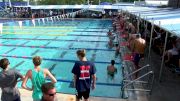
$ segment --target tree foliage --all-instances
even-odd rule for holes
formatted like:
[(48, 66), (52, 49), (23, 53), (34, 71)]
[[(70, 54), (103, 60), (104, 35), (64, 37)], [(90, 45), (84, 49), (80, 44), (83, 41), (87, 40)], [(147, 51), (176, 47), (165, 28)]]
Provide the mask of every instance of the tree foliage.
[[(25, 0), (11, 0), (11, 2), (23, 2)], [(9, 2), (6, 0), (3, 1), (6, 2), (4, 1)]]

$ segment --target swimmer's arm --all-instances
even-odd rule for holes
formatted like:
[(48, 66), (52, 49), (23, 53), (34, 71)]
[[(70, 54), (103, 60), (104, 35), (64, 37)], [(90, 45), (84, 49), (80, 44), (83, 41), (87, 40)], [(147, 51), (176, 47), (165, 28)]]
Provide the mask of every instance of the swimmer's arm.
[(51, 73), (48, 69), (44, 69), (44, 71), (49, 78), (50, 78), (52, 83), (56, 83), (58, 81), (56, 79)]
[(23, 86), (21, 87), (27, 90), (32, 91), (34, 89), (27, 87), (27, 85), (26, 84), (28, 80), (30, 77), (32, 71), (30, 69), (26, 74), (26, 75), (21, 86)]

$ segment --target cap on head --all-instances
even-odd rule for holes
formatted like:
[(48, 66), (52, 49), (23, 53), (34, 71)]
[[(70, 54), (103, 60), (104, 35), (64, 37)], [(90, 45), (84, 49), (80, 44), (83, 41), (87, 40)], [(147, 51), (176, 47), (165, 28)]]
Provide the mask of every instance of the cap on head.
[(113, 60), (111, 60), (111, 64), (114, 65), (115, 63), (115, 61)]

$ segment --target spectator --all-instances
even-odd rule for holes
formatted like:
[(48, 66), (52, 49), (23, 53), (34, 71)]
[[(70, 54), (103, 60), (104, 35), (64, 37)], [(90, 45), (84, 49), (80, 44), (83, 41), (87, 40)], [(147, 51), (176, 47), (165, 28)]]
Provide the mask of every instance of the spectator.
[(115, 20), (112, 24), (113, 30), (113, 32), (116, 32), (117, 28), (116, 30), (116, 24)]
[(43, 95), (41, 101), (56, 101), (56, 90), (54, 84), (50, 82), (42, 84), (41, 88)]
[(120, 17), (119, 25), (119, 29), (121, 33), (123, 33), (125, 29), (126, 23), (124, 22), (126, 22), (124, 18), (122, 17)]
[(111, 48), (114, 46), (113, 42), (114, 41), (110, 39), (108, 43), (108, 47)]
[(115, 46), (116, 50), (115, 48), (115, 57), (116, 57), (120, 54), (119, 50), (120, 52), (120, 47), (117, 43)]
[(136, 30), (135, 26), (131, 23), (128, 24), (129, 32), (131, 34), (136, 34)]
[(112, 34), (111, 30), (109, 30), (107, 34), (109, 36), (113, 35)]
[(51, 16), (53, 16), (53, 11), (51, 9), (49, 12), (50, 17)]
[[(80, 61), (76, 61), (72, 70), (72, 72), (74, 75), (74, 86), (75, 86), (78, 93), (77, 96), (77, 101), (79, 101), (82, 97), (83, 95), (84, 101), (88, 101), (89, 96), (90, 92), (91, 81), (93, 81), (92, 84), (92, 89), (95, 89), (96, 77), (95, 73), (96, 71), (94, 64), (94, 63), (91, 62), (86, 59), (85, 54), (86, 56), (85, 50), (78, 50), (77, 53), (77, 57), (78, 57)], [(92, 78), (93, 80), (90, 79)]]
[(115, 38), (115, 34), (114, 36), (113, 34), (109, 36), (109, 40), (114, 40)]
[(159, 29), (159, 31), (154, 30), (156, 34), (154, 35), (157, 36), (153, 38), (153, 48), (155, 51), (156, 52), (160, 54), (162, 54), (163, 50), (163, 48), (164, 44), (163, 46), (165, 39), (164, 41), (165, 37), (165, 32), (161, 29)]
[(0, 86), (2, 91), (1, 100), (2, 101), (21, 101), (20, 97), (20, 93), (17, 87), (16, 86), (17, 83), (19, 78), (21, 78), (22, 81), (24, 77), (17, 71), (13, 69), (9, 69), (10, 67), (10, 63), (8, 59), (6, 58), (4, 58), (0, 60), (0, 67), (3, 69), (1, 73), (0, 74)]
[(111, 9), (109, 12), (109, 15), (111, 18), (112, 14)]
[(107, 70), (108, 78), (111, 78), (109, 79), (114, 80), (114, 74), (117, 73), (117, 68), (114, 66), (115, 62), (114, 60), (111, 60), (111, 65), (109, 65), (107, 66)]
[(176, 46), (179, 52), (180, 50), (180, 38), (177, 38), (176, 41)]
[(173, 48), (165, 52), (165, 56), (168, 58), (165, 60), (165, 63), (168, 63), (172, 57), (172, 56), (180, 54), (178, 52), (178, 50), (176, 46), (176, 42), (174, 40), (173, 44)]
[(132, 50), (134, 42), (134, 41), (136, 38), (136, 34), (130, 34), (127, 42), (129, 43), (128, 47)]
[[(52, 83), (56, 83), (57, 81), (54, 76), (50, 73), (48, 69), (43, 69), (40, 67), (42, 59), (40, 58), (42, 57), (37, 56), (33, 57), (33, 59), (34, 69), (30, 70), (28, 70), (28, 72), (26, 74), (25, 79), (22, 84), (22, 88), (23, 88), (30, 91), (34, 90), (33, 91), (33, 95), (32, 93), (33, 101), (40, 101), (41, 97), (42, 99), (42, 94), (41, 87), (44, 82), (45, 84), (45, 79), (47, 76), (51, 79)], [(27, 84), (28, 79), (31, 79), (32, 83), (33, 86), (30, 88), (26, 86), (26, 82)]]

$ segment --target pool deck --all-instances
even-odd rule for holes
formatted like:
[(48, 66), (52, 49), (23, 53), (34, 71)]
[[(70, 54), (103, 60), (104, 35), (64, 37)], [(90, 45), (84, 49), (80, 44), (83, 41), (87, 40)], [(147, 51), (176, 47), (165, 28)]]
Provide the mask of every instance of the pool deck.
[[(161, 56), (160, 56), (156, 53), (153, 51), (151, 51), (151, 59), (150, 61), (153, 72), (154, 70), (155, 76), (154, 83), (151, 96), (149, 93), (137, 91), (136, 92), (132, 92), (129, 94), (129, 98), (128, 101), (180, 101), (180, 85), (180, 75), (173, 73), (172, 72), (170, 68), (165, 66), (164, 64), (163, 69), (163, 71), (161, 80), (159, 82), (159, 73), (161, 65)], [(146, 61), (145, 63), (147, 63)]]
[[(58, 101), (77, 101), (75, 99), (75, 95), (66, 94), (58, 93), (57, 96)], [(29, 91), (23, 89), (19, 89), (21, 93), (21, 100), (24, 101), (33, 101), (31, 95), (33, 94), (31, 93), (33, 92)], [(116, 99), (110, 98), (96, 97), (90, 97), (90, 101), (128, 101), (125, 99)]]

